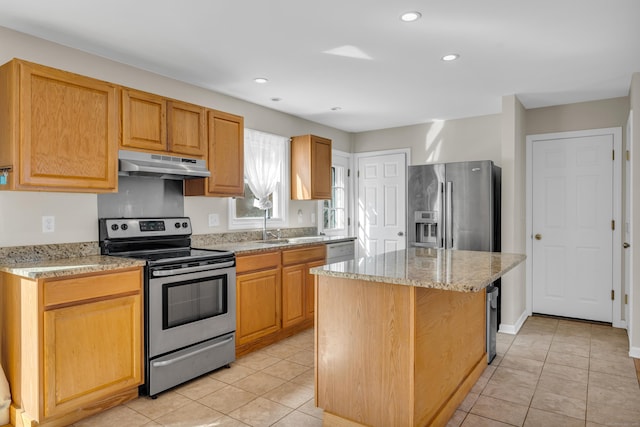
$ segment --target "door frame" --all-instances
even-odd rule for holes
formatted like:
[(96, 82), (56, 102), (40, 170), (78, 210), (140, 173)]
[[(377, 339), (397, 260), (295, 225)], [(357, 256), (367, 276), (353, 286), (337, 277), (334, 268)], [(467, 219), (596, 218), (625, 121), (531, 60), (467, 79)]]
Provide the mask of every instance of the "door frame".
[[(404, 148), (402, 149), (396, 149), (376, 151), (354, 153), (353, 162), (354, 180), (353, 184), (354, 204), (354, 220), (353, 229), (356, 235), (358, 228), (356, 223), (358, 218), (360, 218), (359, 190), (359, 184), (357, 180), (358, 167), (360, 159), (370, 157), (382, 156), (399, 154), (403, 154), (405, 157), (405, 174), (407, 173), (406, 170), (411, 163), (411, 148)], [(405, 226), (404, 235), (407, 236), (406, 211), (407, 207), (405, 203), (403, 216), (405, 216)], [(360, 257), (359, 250), (360, 245), (356, 243), (356, 257)], [(407, 184), (405, 181), (405, 200), (407, 200)]]
[(526, 272), (525, 291), (526, 309), (528, 316), (532, 315), (533, 289), (533, 266), (532, 262), (533, 246), (532, 214), (533, 204), (532, 198), (533, 182), (533, 146), (535, 142), (553, 139), (574, 138), (605, 135), (613, 135), (613, 148), (615, 153), (613, 163), (613, 216), (616, 226), (613, 232), (612, 251), (612, 285), (615, 292), (615, 298), (612, 302), (612, 326), (620, 328), (627, 328), (627, 322), (623, 318), (621, 299), (622, 301), (624, 293), (624, 283), (622, 283), (622, 230), (624, 226), (622, 219), (622, 160), (623, 156), (622, 147), (622, 127), (613, 127), (609, 128), (526, 135), (526, 201)]
[[(633, 127), (633, 110), (630, 110), (626, 127), (626, 144), (625, 183), (626, 187), (625, 192), (625, 202), (626, 206), (625, 213), (625, 225), (628, 229), (629, 236), (633, 236), (633, 225), (632, 221), (633, 217), (633, 182), (634, 175), (630, 160), (632, 155)], [(625, 275), (623, 278), (623, 285), (628, 296), (628, 303), (624, 305), (624, 313), (629, 337), (632, 337), (633, 319), (634, 315), (633, 298), (633, 275), (634, 277), (633, 254), (634, 247), (632, 244), (627, 250), (629, 262), (625, 264)]]

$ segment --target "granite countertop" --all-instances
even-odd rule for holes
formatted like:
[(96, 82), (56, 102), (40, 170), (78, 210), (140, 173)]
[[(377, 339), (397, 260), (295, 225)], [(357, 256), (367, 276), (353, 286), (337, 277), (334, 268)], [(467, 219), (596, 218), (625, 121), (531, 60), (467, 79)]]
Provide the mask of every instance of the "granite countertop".
[(273, 239), (267, 243), (260, 241), (229, 242), (210, 245), (205, 245), (193, 246), (202, 249), (209, 249), (226, 250), (231, 251), (238, 255), (271, 251), (276, 250), (280, 250), (312, 245), (352, 241), (356, 239), (355, 237), (334, 236), (305, 236), (303, 237), (277, 239)]
[(111, 256), (92, 255), (72, 258), (53, 259), (9, 264), (0, 264), (0, 272), (4, 272), (31, 279), (40, 279), (69, 276), (72, 275), (90, 273), (133, 267), (144, 266), (145, 261)]
[(310, 272), (317, 275), (420, 287), (466, 292), (480, 291), (525, 260), (526, 256), (519, 254), (420, 248), (410, 248), (403, 250), (312, 268)]

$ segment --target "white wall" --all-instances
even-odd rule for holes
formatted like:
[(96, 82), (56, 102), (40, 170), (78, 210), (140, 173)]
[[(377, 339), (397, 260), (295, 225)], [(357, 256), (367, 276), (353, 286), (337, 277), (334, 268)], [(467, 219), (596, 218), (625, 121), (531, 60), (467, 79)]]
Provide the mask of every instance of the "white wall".
[[(0, 27), (0, 65), (15, 57), (177, 99), (244, 116), (246, 127), (286, 136), (313, 133), (332, 139), (334, 148), (351, 153), (352, 138), (351, 134), (253, 104), (100, 57)], [(29, 192), (0, 192), (0, 207), (4, 213), (0, 217), (0, 246), (15, 246), (37, 244), (97, 241), (97, 196), (92, 194), (76, 194)], [(227, 198), (187, 197), (185, 201), (185, 214), (193, 219), (194, 234), (226, 232)], [(311, 212), (315, 212), (317, 202), (290, 202), (290, 227), (311, 226)], [(56, 215), (56, 232), (45, 234), (41, 232), (41, 219), (42, 215)], [(222, 227), (208, 228), (207, 213), (219, 213)], [(303, 209), (304, 223), (298, 223), (297, 209)]]
[(501, 118), (500, 114), (475, 117), (414, 125), (359, 133), (354, 136), (353, 147), (353, 152), (362, 152), (401, 148), (411, 148), (411, 164), (419, 164), (439, 162), (449, 162), (475, 160), (493, 160), (497, 165), (501, 165), (501, 137), (500, 128)]
[[(502, 150), (502, 244), (501, 248), (502, 252), (521, 253), (526, 253), (525, 239), (526, 225), (525, 206), (526, 202), (525, 183), (525, 162), (526, 158), (525, 141), (525, 110), (516, 96), (512, 95), (502, 97)], [(499, 330), (509, 333), (516, 333), (526, 318), (526, 299), (525, 264), (521, 264), (503, 277), (501, 289), (502, 295), (501, 325)]]

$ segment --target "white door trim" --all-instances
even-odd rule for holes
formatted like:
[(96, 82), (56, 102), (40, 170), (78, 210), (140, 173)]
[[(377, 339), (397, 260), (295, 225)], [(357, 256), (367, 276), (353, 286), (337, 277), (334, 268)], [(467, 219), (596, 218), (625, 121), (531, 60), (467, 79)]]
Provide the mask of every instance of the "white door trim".
[[(354, 153), (352, 174), (353, 178), (357, 173), (357, 167), (361, 158), (399, 154), (404, 154), (405, 158), (405, 168), (411, 164), (411, 148), (405, 148), (403, 149), (398, 149), (375, 151)], [(354, 224), (360, 216), (358, 200), (360, 196), (359, 191), (359, 186), (355, 178), (353, 183), (354, 205)], [(407, 194), (406, 193), (407, 189), (405, 184), (405, 200), (407, 200)], [(405, 223), (404, 233), (406, 237), (407, 232)], [(404, 213), (406, 217), (406, 205)], [(359, 252), (355, 256), (360, 257)], [(356, 245), (356, 250), (360, 246)], [(357, 231), (357, 228), (353, 229)]]
[(615, 298), (613, 302), (612, 323), (614, 327), (626, 328), (626, 322), (622, 317), (621, 300), (624, 294), (624, 285), (622, 281), (622, 230), (623, 226), (622, 217), (622, 193), (621, 189), (622, 179), (621, 165), (623, 156), (622, 147), (622, 127), (617, 127), (609, 128), (530, 135), (526, 136), (526, 240), (526, 281), (525, 285), (526, 307), (528, 315), (532, 315), (532, 302), (533, 298), (532, 273), (533, 236), (532, 225), (532, 197), (533, 177), (532, 173), (533, 163), (533, 144), (538, 141), (554, 139), (585, 137), (603, 135), (613, 135), (613, 142), (615, 154), (613, 169), (613, 214), (616, 225), (613, 235), (612, 274), (612, 281), (615, 292)]

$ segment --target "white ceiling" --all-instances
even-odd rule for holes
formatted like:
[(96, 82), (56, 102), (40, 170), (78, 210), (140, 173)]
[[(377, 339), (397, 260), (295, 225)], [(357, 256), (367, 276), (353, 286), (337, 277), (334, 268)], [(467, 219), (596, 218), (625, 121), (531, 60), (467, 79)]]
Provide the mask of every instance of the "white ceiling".
[[(66, 45), (346, 131), (355, 132), (501, 112), (501, 96), (515, 93), (527, 108), (627, 96), (632, 72), (640, 72), (640, 0), (178, 0), (0, 0), (0, 25)], [(398, 18), (404, 11), (421, 11), (423, 19), (406, 24)], [(327, 53), (341, 47), (370, 59), (348, 57)], [(446, 53), (459, 53), (461, 59), (449, 63), (439, 60)], [(253, 82), (256, 77), (268, 77), (269, 83), (259, 85)]]

